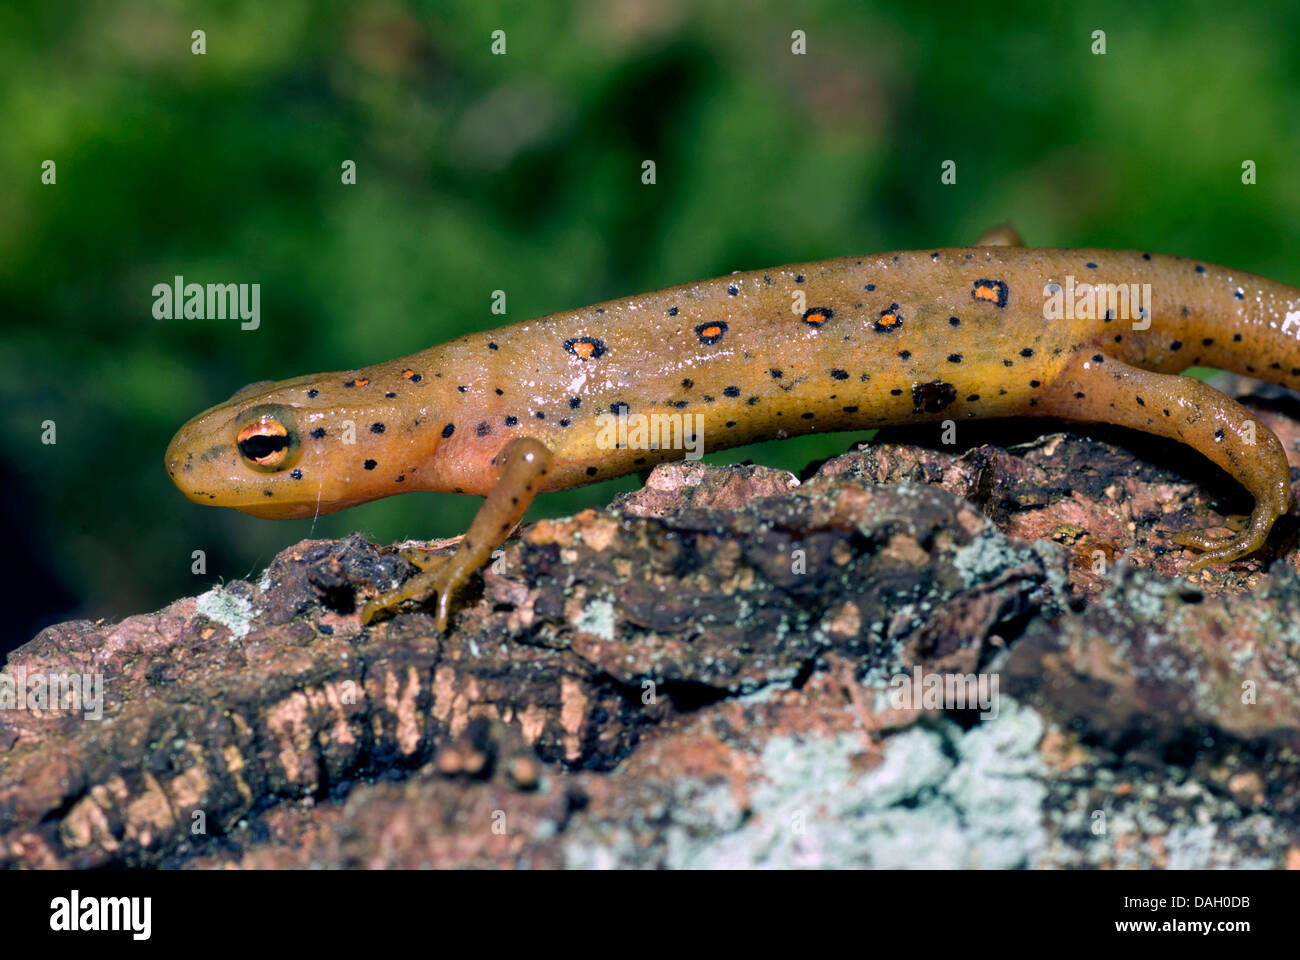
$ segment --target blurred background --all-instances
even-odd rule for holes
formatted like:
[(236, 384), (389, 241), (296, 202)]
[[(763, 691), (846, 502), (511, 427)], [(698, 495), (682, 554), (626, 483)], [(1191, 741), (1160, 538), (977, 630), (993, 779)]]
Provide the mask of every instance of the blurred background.
[[(58, 620), (143, 613), (227, 579), (255, 577), (278, 551), (304, 537), (364, 532), (379, 542), (462, 533), (478, 498), (408, 493), (313, 521), (270, 521), (188, 503), (164, 475), (162, 451), (180, 423), (251, 381), (371, 364), (478, 329), (726, 272), (867, 252), (971, 243), (984, 228), (1011, 217), (1031, 245), (1140, 248), (1216, 261), (1300, 286), (1300, 5), (1233, 6), (1231, 18), (1195, 2), (1159, 10), (1123, 1), (1061, 11), (1036, 2), (924, 6), (910, 2), (688, 3), (672, 0), (577, 2), (178, 3), (137, 0), (0, 6), (0, 500), (11, 576), (0, 651)], [(189, 281), (261, 283), (261, 329), (243, 333), (235, 321), (154, 320), (152, 287), (180, 273)], [(742, 448), (709, 459), (757, 461), (794, 470), (844, 450), (861, 435), (838, 434)], [(600, 505), (639, 481), (627, 478), (541, 499), (531, 518)], [(490, 314), (492, 290), (507, 291), (508, 316)], [(207, 576), (189, 572), (194, 549), (207, 552)], [(191, 54), (192, 30), (206, 31), (206, 55)], [(1256, 162), (1258, 184), (1242, 185), (1242, 161)], [(506, 31), (506, 55), (491, 54), (492, 31)], [(57, 444), (41, 444), (44, 420), (57, 422)], [(56, 161), (57, 184), (41, 184), (43, 161)], [(806, 55), (791, 54), (793, 30), (806, 32)], [(356, 161), (356, 185), (341, 184), (343, 161)], [(640, 181), (645, 159), (657, 163), (657, 184)], [(940, 183), (943, 161), (956, 162), (956, 184)], [(1106, 55), (1093, 54), (1093, 30), (1105, 30)]]

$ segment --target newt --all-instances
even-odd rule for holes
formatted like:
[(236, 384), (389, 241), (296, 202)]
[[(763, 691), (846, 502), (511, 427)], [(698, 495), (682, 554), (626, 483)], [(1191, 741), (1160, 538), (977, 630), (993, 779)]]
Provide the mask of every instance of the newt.
[(406, 551), (421, 573), (362, 607), (364, 623), (436, 595), (438, 629), (446, 629), (453, 593), (512, 532), (537, 494), (648, 470), (655, 462), (683, 456), (679, 443), (651, 449), (606, 429), (613, 420), (691, 415), (708, 450), (801, 434), (969, 418), (1040, 416), (1117, 425), (1185, 442), (1237, 479), (1254, 497), (1253, 513), (1241, 529), (1224, 535), (1184, 531), (1174, 541), (1201, 552), (1189, 569), (1240, 559), (1262, 547), (1276, 519), (1294, 508), (1288, 461), (1275, 434), (1243, 406), (1199, 379), (1179, 375), (1190, 366), (1217, 367), (1300, 389), (1300, 288), (1197, 260), (1138, 251), (1027, 248), (1009, 225), (990, 230), (972, 247), (896, 252), (794, 264), (695, 282), (474, 333), (405, 357), (362, 368), (250, 385), (182, 426), (165, 452), (167, 474), (190, 500), (272, 518), (315, 516), (413, 489), (486, 496), (451, 558)]

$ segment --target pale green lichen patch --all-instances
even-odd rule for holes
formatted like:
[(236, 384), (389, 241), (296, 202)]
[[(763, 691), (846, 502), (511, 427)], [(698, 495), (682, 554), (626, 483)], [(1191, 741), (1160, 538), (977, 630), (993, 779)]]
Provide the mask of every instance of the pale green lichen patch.
[(977, 535), (971, 543), (955, 551), (952, 564), (970, 586), (987, 580), (1008, 569), (1033, 563), (1034, 554), (1029, 548), (1016, 546), (1004, 535), (991, 526)]
[(947, 720), (930, 729), (915, 727), (887, 740), (883, 764), (863, 774), (855, 773), (852, 759), (863, 750), (860, 739), (851, 733), (816, 741), (777, 736), (769, 741), (759, 761), (764, 779), (755, 789), (751, 805), (753, 814), (739, 830), (694, 845), (677, 843), (669, 861), (672, 866), (716, 868), (766, 866), (922, 868), (992, 867), (1001, 868), (1028, 865), (1046, 844), (1041, 808), (1046, 791), (1039, 779), (1041, 764), (1035, 749), (1044, 729), (1036, 712), (1004, 700), (1001, 715), (964, 733)]
[(235, 637), (242, 639), (250, 632), (253, 613), (252, 603), (245, 598), (228, 593), (222, 586), (217, 586), (196, 598), (196, 606), (198, 613), (227, 627)]
[(613, 641), (616, 634), (616, 617), (613, 604), (608, 599), (598, 598), (590, 601), (579, 614), (575, 624), (578, 630), (598, 637), (606, 641)]

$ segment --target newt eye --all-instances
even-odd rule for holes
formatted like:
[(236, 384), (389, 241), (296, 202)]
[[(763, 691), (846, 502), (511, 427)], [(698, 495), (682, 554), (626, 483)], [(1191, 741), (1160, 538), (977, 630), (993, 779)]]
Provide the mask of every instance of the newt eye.
[(276, 472), (286, 469), (296, 461), (300, 452), (299, 440), (290, 411), (278, 405), (268, 404), (254, 407), (244, 412), (239, 419), (240, 426), (237, 433), (236, 445), (245, 462), (254, 469), (265, 472)]

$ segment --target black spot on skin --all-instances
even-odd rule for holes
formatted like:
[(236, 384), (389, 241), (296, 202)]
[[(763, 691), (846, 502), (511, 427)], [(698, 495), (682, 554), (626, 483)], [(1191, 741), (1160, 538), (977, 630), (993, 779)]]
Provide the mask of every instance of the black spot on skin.
[(297, 480), (301, 480), (303, 476), (301, 469), (296, 468), (291, 471), (290, 475), (292, 479)]
[(504, 418), (504, 424), (509, 427), (517, 426), (519, 422), (517, 416), (509, 415)]
[(925, 383), (917, 384), (912, 387), (913, 400), (916, 411), (923, 410), (928, 413), (940, 412), (956, 400), (956, 389), (952, 384), (937, 380)]
[(1162, 409), (1163, 415), (1167, 417), (1171, 415), (1169, 409), (1165, 408)]
[(489, 435), (491, 431), (491, 426), (485, 421), (481, 421), (476, 427), (476, 432), (477, 436), (482, 437)]
[(1143, 259), (1147, 261), (1151, 260), (1151, 255), (1148, 253), (1143, 253), (1142, 255)]
[(1177, 351), (1181, 349), (1183, 344), (1180, 340), (1176, 340), (1170, 343), (1169, 347), (1171, 351)]
[(630, 412), (630, 407), (627, 403), (620, 401), (616, 401), (610, 405), (611, 414), (612, 413), (619, 416), (625, 415)]
[(489, 342), (488, 349), (494, 351), (499, 350), (499, 346), (494, 342)]
[(310, 432), (310, 436), (315, 439), (320, 439), (326, 436), (326, 430), (323, 428), (317, 428)]
[(1076, 399), (1083, 399), (1086, 395), (1082, 392), (1076, 392), (1074, 395)]
[(1100, 354), (1096, 354), (1092, 356), (1092, 361), (1099, 364), (1104, 362), (1104, 357)]
[(535, 412), (535, 417), (540, 420), (545, 419), (546, 413), (540, 410)]
[(1136, 400), (1137, 404), (1141, 406), (1145, 406), (1144, 399), (1140, 396), (1136, 396)]
[(702, 399), (707, 403), (711, 403), (715, 402), (715, 398), (712, 396), (707, 394), (703, 394)]
[[(681, 381), (681, 385), (683, 388), (688, 390), (693, 389), (694, 385), (694, 381), (690, 378), (686, 378)], [(573, 405), (571, 400), (571, 406)]]
[(1008, 286), (1005, 282), (1000, 280), (981, 279), (974, 282), (971, 297), (978, 302), (994, 303), (1000, 308), (1005, 308), (1008, 301), (1009, 291)]
[(1214, 342), (1214, 338), (1202, 338), (1202, 345), (1205, 347), (1211, 346)]
[(1237, 333), (1233, 335), (1233, 342), (1241, 342), (1243, 338), (1241, 333)]
[(800, 418), (808, 420), (814, 419), (815, 414), (811, 412), (802, 413)]
[(1032, 378), (1029, 382), (1030, 387), (1036, 389), (1041, 386), (1041, 381)]
[(413, 373), (409, 378), (410, 381), (414, 383), (418, 383), (422, 381), (422, 375), (418, 373)]
[(969, 402), (975, 402), (980, 399), (980, 395), (976, 394), (971, 394), (965, 399)]
[(375, 422), (370, 427), (370, 432), (377, 434), (382, 434), (385, 430), (385, 425), (381, 422)]
[(949, 322), (951, 326), (955, 327), (959, 326), (961, 322), (959, 317), (954, 316), (949, 317)]
[(1280, 362), (1274, 362), (1270, 364), (1270, 369), (1281, 370), (1282, 368)]
[(645, 457), (640, 457), (633, 461), (635, 465), (642, 465), (648, 462)]
[(674, 306), (668, 309), (667, 314), (670, 316), (678, 316), (678, 308)]
[(500, 388), (495, 388), (494, 391), (497, 396), (501, 396), (504, 395), (504, 391)]
[(309, 389), (306, 394), (309, 399), (313, 399), (317, 397), (319, 393), (319, 391), (315, 389)]
[(1021, 349), (1020, 354), (1021, 356), (1027, 358), (1034, 356), (1034, 350), (1029, 347)]
[(1120, 343), (1122, 340), (1122, 334), (1116, 334), (1113, 339), (1115, 343)]
[(870, 292), (876, 290), (876, 285), (873, 283), (866, 284), (864, 289)]
[(1097, 269), (1097, 264), (1093, 262), (1088, 262), (1084, 265), (1089, 269)]
[(580, 408), (582, 401), (580, 397), (574, 396), (569, 398), (568, 405), (570, 409), (576, 409)]
[(858, 412), (859, 408), (856, 406), (845, 406), (842, 408), (843, 412), (850, 414)]
[(898, 356), (902, 359), (906, 360), (910, 358), (911, 354), (909, 350), (903, 350), (898, 353)]
[(457, 390), (461, 393), (465, 393), (468, 391), (468, 387), (464, 385), (458, 385)]
[(1290, 372), (1291, 376), (1300, 376), (1300, 368), (1291, 368)]
[(1248, 373), (1253, 373), (1255, 372), (1255, 368), (1250, 365), (1246, 365), (1246, 369)]
[[(582, 359), (599, 359), (606, 351), (605, 344), (599, 339), (587, 336), (571, 338), (563, 342), (563, 347), (565, 351)], [(585, 345), (581, 352), (576, 348), (579, 344)]]
[(1234, 293), (1234, 298), (1239, 301), (1244, 300), (1244, 293), (1242, 289), (1238, 288)]
[(728, 294), (732, 296), (736, 296), (739, 292), (739, 288), (734, 284), (729, 284), (727, 290)]
[(1195, 271), (1199, 274), (1203, 274), (1207, 271), (1204, 265), (1199, 265), (1199, 264), (1195, 267)]
[(848, 372), (841, 369), (833, 369), (830, 371), (830, 375), (833, 379), (840, 380), (847, 380), (849, 376)]
[(760, 397), (756, 396), (752, 396), (746, 399), (747, 405), (755, 405), (760, 402)]
[(395, 483), (402, 483), (405, 479), (405, 475), (398, 475), (395, 479)]
[(725, 387), (723, 392), (726, 397), (738, 397), (741, 391), (739, 387), (733, 385)]
[(670, 405), (678, 409), (683, 409), (689, 405), (689, 401), (683, 400), (672, 401)]
[(586, 468), (586, 474), (589, 476), (595, 476), (598, 472), (598, 467), (590, 466)]
[(449, 423), (444, 426), (441, 434), (443, 438), (450, 438), (454, 432), (455, 428), (454, 423)]
[(1214, 439), (1217, 441), (1222, 441), (1224, 438), (1224, 432), (1221, 428), (1215, 430), (1214, 435)]
[(727, 428), (733, 428), (737, 425), (737, 421), (726, 421), (725, 426)]
[(948, 362), (953, 363), (962, 363), (962, 354), (950, 354), (947, 358)]
[(363, 468), (368, 471), (374, 470), (377, 466), (377, 461), (370, 459), (366, 459), (363, 464)]
[(386, 392), (385, 395), (386, 398), (396, 398), (397, 394), (394, 392)]
[(794, 279), (796, 283), (803, 283), (805, 278), (801, 273), (800, 275), (796, 275)]
[(268, 488), (264, 488), (263, 491), (264, 496), (269, 497), (273, 496), (272, 490)]
[(571, 425), (571, 420), (567, 418), (564, 418), (559, 421), (560, 427), (567, 427)]
[(777, 368), (773, 368), (769, 370), (770, 376), (774, 379), (781, 379), (783, 376), (783, 371)]
[(720, 341), (728, 329), (728, 325), (721, 321), (703, 323), (695, 327), (695, 332), (703, 345), (711, 345)]
[(903, 390), (895, 388), (896, 389), (891, 389), (890, 393), (894, 396), (898, 396), (902, 395)]

